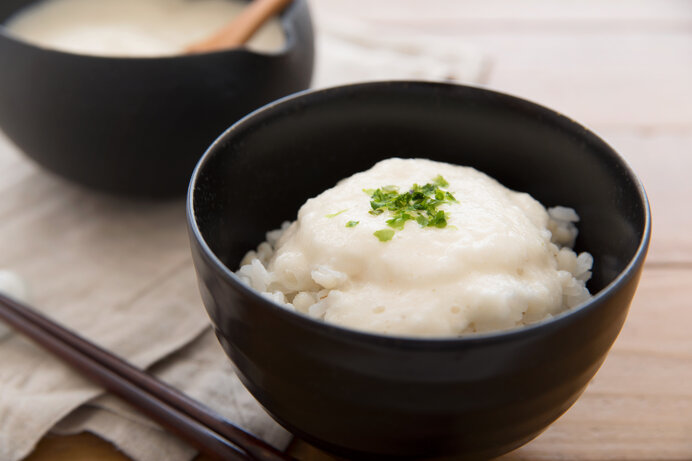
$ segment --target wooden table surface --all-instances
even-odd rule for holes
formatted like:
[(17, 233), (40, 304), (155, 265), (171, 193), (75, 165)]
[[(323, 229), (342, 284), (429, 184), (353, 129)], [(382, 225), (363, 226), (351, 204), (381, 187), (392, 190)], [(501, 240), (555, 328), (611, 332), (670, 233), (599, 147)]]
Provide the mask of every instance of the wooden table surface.
[[(689, 299), (692, 276), (692, 246), (690, 205), (692, 190), (692, 2), (686, 0), (626, 1), (582, 0), (578, 2), (492, 0), (488, 1), (422, 0), (321, 0), (312, 2), (318, 21), (325, 17), (355, 17), (375, 23), (385, 35), (390, 30), (447, 37), (449, 41), (474, 45), (488, 54), (493, 61), (486, 82), (490, 87), (523, 96), (561, 111), (592, 128), (616, 148), (632, 165), (647, 189), (653, 209), (654, 237), (642, 280), (625, 326), (606, 362), (580, 400), (539, 438), (501, 459), (508, 461), (531, 460), (692, 460), (692, 306)], [(78, 194), (72, 187), (44, 174), (14, 152), (1, 152), (0, 188), (4, 193), (0, 237), (13, 237), (12, 247), (0, 253), (0, 266), (19, 267), (45, 276), (56, 271), (59, 260), (39, 270), (32, 254), (52, 254), (47, 242), (27, 242), (23, 230), (41, 224), (68, 235), (87, 214), (64, 214), (71, 200), (38, 200), (42, 195)], [(110, 445), (88, 434), (71, 437), (49, 437), (43, 440), (27, 461), (124, 460)], [(83, 277), (113, 277), (119, 300), (133, 300), (175, 276), (179, 271), (157, 272), (145, 265), (120, 261)], [(171, 265), (188, 265), (184, 231), (166, 236), (156, 249)], [(299, 459), (324, 461), (333, 459), (297, 441), (291, 450)], [(178, 203), (158, 213), (171, 217), (169, 224), (182, 225)], [(73, 296), (90, 296), (89, 283), (75, 284)], [(110, 206), (109, 212), (127, 216), (128, 210)], [(113, 255), (120, 250), (115, 243), (104, 251)], [(72, 239), (60, 237), (68, 252)], [(122, 275), (124, 264), (130, 275)], [(131, 250), (141, 244), (130, 242)]]

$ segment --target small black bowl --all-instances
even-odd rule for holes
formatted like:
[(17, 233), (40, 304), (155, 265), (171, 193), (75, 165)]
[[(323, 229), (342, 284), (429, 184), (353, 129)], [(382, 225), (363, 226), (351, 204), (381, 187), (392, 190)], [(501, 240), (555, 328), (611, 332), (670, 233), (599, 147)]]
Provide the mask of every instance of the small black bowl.
[[(0, 127), (17, 146), (40, 165), (66, 178), (90, 187), (126, 195), (163, 196), (184, 194), (191, 173), (202, 151), (228, 126), (251, 111), (273, 100), (308, 87), (311, 80), (314, 56), (313, 30), (306, 0), (296, 0), (281, 16), (288, 44), (281, 51), (269, 54), (237, 49), (199, 55), (152, 58), (118, 58), (81, 55), (41, 48), (17, 39), (0, 26)], [(21, 9), (36, 0), (8, 0), (0, 3), (0, 23)]]
[[(537, 436), (574, 403), (599, 368), (622, 327), (641, 272), (650, 239), (650, 213), (645, 192), (630, 168), (609, 146), (585, 128), (559, 114), (525, 100), (478, 88), (432, 83), (384, 82), (341, 87), (298, 95), (268, 105), (235, 124), (214, 143), (197, 166), (189, 189), (188, 216), (193, 256), (202, 296), (218, 337), (248, 389), (271, 414), (290, 431), (324, 449), (352, 458), (431, 457), (454, 455), (462, 459), (482, 459), (506, 453)], [(573, 206), (581, 216), (576, 251), (589, 251), (594, 257), (593, 277), (588, 285), (595, 298), (583, 305), (542, 323), (508, 331), (442, 339), (381, 336), (330, 325), (284, 309), (247, 287), (233, 274), (245, 253), (264, 240), (264, 233), (295, 217), (302, 203), (344, 178), (390, 156), (419, 157), (476, 167), (514, 189), (528, 192), (544, 204)]]

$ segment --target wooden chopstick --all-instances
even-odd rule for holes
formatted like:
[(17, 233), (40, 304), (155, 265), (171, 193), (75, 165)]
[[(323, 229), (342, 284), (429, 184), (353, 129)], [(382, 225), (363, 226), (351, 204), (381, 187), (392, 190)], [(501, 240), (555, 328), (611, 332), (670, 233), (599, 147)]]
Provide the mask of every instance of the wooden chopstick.
[(116, 356), (50, 320), (25, 304), (0, 294), (0, 318), (11, 326), (71, 365), (88, 378), (129, 403), (170, 431), (194, 446), (212, 459), (236, 461), (252, 459), (262, 461), (293, 460), (259, 439), (240, 429), (211, 410), (152, 376), (134, 367)]

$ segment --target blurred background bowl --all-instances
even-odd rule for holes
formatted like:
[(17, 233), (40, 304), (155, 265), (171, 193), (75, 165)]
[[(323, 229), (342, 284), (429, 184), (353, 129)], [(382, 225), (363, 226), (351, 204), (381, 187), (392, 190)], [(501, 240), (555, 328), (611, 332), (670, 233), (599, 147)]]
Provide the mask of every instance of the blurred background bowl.
[[(14, 38), (0, 25), (0, 127), (25, 154), (47, 169), (75, 182), (94, 188), (125, 195), (164, 196), (184, 194), (191, 173), (201, 153), (219, 133), (242, 116), (266, 103), (309, 86), (313, 70), (314, 44), (312, 25), (307, 0), (296, 0), (280, 15), (286, 38), (286, 47), (275, 53), (262, 53), (240, 49), (197, 55), (148, 58), (118, 58), (81, 55), (41, 48)], [(0, 3), (0, 23), (21, 9), (33, 4), (36, 0), (9, 0)]]
[[(235, 124), (212, 145), (196, 168), (189, 190), (188, 211), (192, 250), (202, 297), (218, 337), (248, 389), (280, 423), (308, 442), (349, 458), (423, 457), (457, 455), (462, 459), (485, 459), (510, 451), (535, 437), (574, 403), (599, 368), (622, 327), (641, 272), (650, 239), (650, 214), (645, 192), (630, 168), (607, 144), (585, 128), (555, 112), (518, 98), (478, 88), (433, 83), (381, 82), (309, 92), (269, 104)], [(511, 188), (527, 192), (547, 206), (563, 205), (576, 208), (581, 218), (576, 251), (589, 251), (594, 257), (593, 277), (588, 285), (594, 297), (590, 302), (542, 323), (509, 331), (443, 339), (390, 337), (347, 330), (283, 309), (241, 283), (234, 273), (245, 253), (264, 240), (265, 232), (295, 218), (300, 205), (335, 183), (390, 156), (422, 157), (478, 168)]]

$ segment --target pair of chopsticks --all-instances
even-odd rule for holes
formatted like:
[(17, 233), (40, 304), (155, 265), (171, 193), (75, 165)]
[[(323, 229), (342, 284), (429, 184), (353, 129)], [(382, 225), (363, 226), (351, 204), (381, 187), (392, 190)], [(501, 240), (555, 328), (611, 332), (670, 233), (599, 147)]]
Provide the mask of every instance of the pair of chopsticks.
[(294, 459), (239, 428), (211, 410), (152, 376), (134, 367), (116, 356), (50, 320), (25, 304), (0, 294), (0, 319), (70, 365), (87, 378), (130, 404), (159, 424), (188, 443), (213, 460), (224, 461), (285, 461)]

